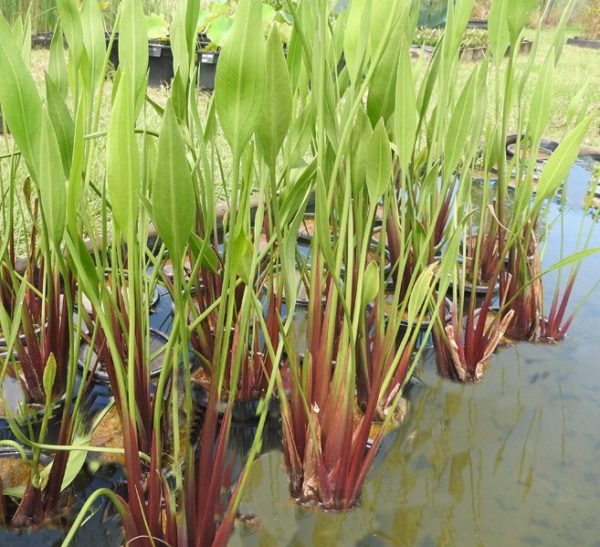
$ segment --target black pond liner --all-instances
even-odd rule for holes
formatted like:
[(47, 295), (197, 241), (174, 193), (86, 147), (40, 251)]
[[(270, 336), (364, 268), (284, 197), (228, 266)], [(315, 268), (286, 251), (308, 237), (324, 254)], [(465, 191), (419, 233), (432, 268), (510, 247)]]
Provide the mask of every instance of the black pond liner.
[(567, 44), (579, 47), (591, 49), (600, 49), (600, 40), (589, 39), (577, 36), (572, 38), (567, 39)]
[[(121, 469), (114, 466), (103, 466), (93, 473), (85, 466), (66, 491), (67, 495), (71, 495), (74, 500), (73, 506), (69, 508), (68, 514), (62, 515), (59, 522), (54, 522), (45, 526), (19, 529), (0, 528), (0, 545), (15, 547), (30, 547), (36, 545), (60, 547), (80, 509), (93, 492), (101, 488), (108, 488), (124, 495), (125, 478)], [(120, 518), (117, 511), (108, 499), (100, 497), (92, 506), (89, 516), (79, 528), (70, 545), (92, 547), (118, 546), (122, 544), (124, 536)], [(11, 448), (0, 447), (0, 458), (21, 458), (19, 452)], [(41, 464), (46, 466), (52, 459), (46, 454), (42, 453)]]

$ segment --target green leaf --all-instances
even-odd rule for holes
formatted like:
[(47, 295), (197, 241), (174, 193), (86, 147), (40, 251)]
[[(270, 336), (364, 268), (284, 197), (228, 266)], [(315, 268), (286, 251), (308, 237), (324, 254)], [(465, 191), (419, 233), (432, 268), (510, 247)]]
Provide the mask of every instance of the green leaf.
[(121, 7), (122, 11), (118, 46), (120, 67), (123, 72), (129, 72), (130, 81), (130, 94), (141, 106), (141, 101), (138, 101), (140, 94), (144, 95), (146, 78), (148, 67), (148, 41), (145, 29), (141, 22), (145, 19), (141, 0), (123, 0)]
[(217, 273), (220, 265), (219, 258), (216, 252), (207, 240), (200, 238), (196, 233), (191, 233), (190, 241), (189, 241), (191, 250), (194, 256), (199, 260), (202, 267), (207, 270), (213, 273)]
[(207, 30), (206, 34), (211, 43), (218, 47), (222, 47), (227, 39), (233, 25), (233, 19), (225, 14), (215, 19)]
[(48, 72), (52, 80), (63, 98), (66, 98), (68, 93), (68, 73), (65, 58), (65, 51), (63, 43), (63, 35), (61, 26), (58, 25), (53, 35), (50, 48), (50, 55)]
[(195, 199), (190, 168), (186, 155), (186, 147), (177, 120), (173, 106), (172, 101), (168, 101), (160, 133), (152, 199), (152, 210), (154, 221), (159, 235), (164, 242), (170, 254), (177, 263), (182, 260), (186, 245), (193, 228), (195, 209)]
[(0, 15), (0, 100), (6, 121), (17, 144), (26, 161), (31, 174), (35, 176), (37, 172), (37, 160), (42, 118), (42, 103), (37, 91), (35, 83), (28, 68), (20, 55), (14, 55), (18, 49), (10, 28), (1, 12)]
[(104, 77), (103, 68), (106, 51), (106, 45), (104, 27), (102, 16), (98, 4), (97, 0), (84, 0), (81, 9), (81, 22), (83, 33), (83, 42), (89, 64), (90, 84), (90, 89), (94, 89), (101, 82)]
[(391, 182), (392, 172), (392, 158), (390, 145), (383, 120), (380, 120), (369, 139), (369, 142), (366, 148), (366, 171), (367, 187), (371, 203), (375, 204), (385, 192)]
[(373, 130), (369, 119), (364, 109), (361, 105), (357, 111), (355, 124), (354, 125), (351, 145), (353, 152), (350, 157), (351, 167), (352, 188), (354, 196), (358, 196), (359, 192), (365, 187), (365, 168), (367, 157), (367, 150)]
[(120, 80), (108, 128), (107, 139), (107, 182), (109, 195), (111, 199), (113, 218), (116, 225), (124, 234), (129, 235), (133, 233), (134, 226), (137, 220), (139, 204), (140, 168), (139, 151), (137, 147), (134, 130), (134, 107), (131, 97), (129, 72), (124, 72)]
[(240, 0), (232, 29), (221, 52), (217, 66), (215, 88), (215, 106), (225, 137), (232, 149), (235, 161), (239, 161), (243, 149), (250, 139), (262, 114), (261, 108), (263, 104), (266, 82), (264, 41), (261, 18), (262, 13), (260, 0)]
[(539, 180), (537, 187), (535, 202), (533, 207), (534, 211), (539, 211), (546, 199), (554, 195), (560, 186), (566, 179), (573, 164), (578, 156), (582, 140), (586, 134), (593, 119), (593, 116), (589, 116), (575, 127), (560, 144), (546, 163)]
[(550, 118), (551, 112), (553, 88), (554, 64), (554, 59), (551, 52), (547, 57), (543, 66), (541, 67), (538, 81), (535, 88), (531, 101), (529, 124), (529, 130), (534, 142), (538, 142), (541, 138)]
[(289, 162), (292, 167), (297, 167), (304, 164), (304, 158), (308, 148), (314, 135), (315, 127), (316, 110), (314, 102), (310, 102), (300, 113), (298, 117), (293, 122), (288, 135), (286, 147), (288, 151)]
[(77, 2), (76, 0), (56, 0), (57, 6), (59, 12), (61, 24), (69, 47), (69, 54), (72, 55), (76, 66), (78, 66), (84, 51), (83, 40), (83, 34), (80, 15)]
[(60, 150), (52, 124), (48, 114), (44, 111), (42, 122), (42, 131), (40, 144), (38, 152), (39, 156), (39, 171), (40, 175), (37, 181), (40, 197), (43, 218), (50, 238), (58, 249), (64, 234), (66, 211), (66, 187), (65, 182), (66, 178), (62, 164), (56, 160), (60, 157)]
[(511, 43), (516, 44), (522, 30), (528, 22), (531, 15), (538, 5), (538, 0), (508, 0), (509, 4), (508, 23), (510, 34)]
[(488, 20), (488, 24), (489, 46), (493, 56), (493, 60), (497, 65), (501, 63), (510, 44), (510, 35), (508, 22), (509, 4), (508, 0), (497, 0), (491, 3), (491, 8)]
[(371, 6), (371, 0), (353, 0), (350, 6), (344, 32), (344, 39), (343, 43), (344, 51), (344, 55), (350, 79), (354, 85), (357, 81), (366, 55), (368, 43), (370, 22)]
[(373, 126), (381, 118), (387, 121), (394, 111), (395, 105), (396, 77), (398, 66), (398, 62), (402, 41), (402, 35), (398, 32), (394, 32), (391, 37), (379, 64), (373, 76), (367, 100), (367, 112)]
[(256, 138), (259, 151), (263, 156), (266, 163), (274, 168), (277, 156), (289, 129), (292, 115), (292, 93), (290, 79), (282, 45), (279, 37), (277, 27), (273, 26), (268, 37), (266, 49), (266, 82), (262, 114), (256, 129)]
[(413, 324), (416, 320), (420, 318), (424, 304), (431, 296), (434, 290), (434, 284), (433, 282), (435, 274), (439, 266), (437, 263), (433, 263), (426, 268), (418, 277), (410, 294), (407, 313), (408, 315), (408, 323)]
[(444, 177), (447, 182), (456, 168), (464, 152), (470, 132), (471, 125), (473, 120), (475, 93), (476, 87), (478, 83), (478, 70), (474, 69), (458, 100), (451, 117), (447, 132), (445, 145), (444, 170)]
[(244, 230), (239, 230), (232, 240), (228, 250), (231, 254), (231, 264), (233, 272), (246, 284), (250, 284), (250, 276), (253, 253), (253, 247), (249, 237)]
[(50, 401), (52, 396), (52, 392), (56, 376), (57, 366), (56, 360), (54, 354), (50, 353), (45, 365), (43, 373), (43, 385), (46, 398), (47, 401)]
[(164, 16), (157, 14), (153, 13), (145, 16), (146, 31), (148, 40), (154, 40), (164, 38), (168, 36), (169, 29), (168, 24)]
[(74, 131), (75, 133), (74, 123), (68, 108), (65, 102), (64, 97), (50, 75), (47, 72), (45, 75), (47, 106), (49, 116), (53, 126), (60, 151), (60, 155), (65, 175), (68, 176), (70, 169), (73, 151)]
[(76, 118), (74, 126), (73, 146), (72, 159), (70, 166), (67, 205), (67, 218), (68, 228), (73, 237), (78, 234), (77, 221), (82, 184), (82, 176), (84, 160), (85, 146), (85, 133), (86, 111), (83, 95), (79, 101), (76, 111)]
[(413, 152), (415, 146), (418, 120), (418, 114), (415, 93), (414, 79), (412, 69), (412, 62), (408, 45), (404, 41), (401, 47), (397, 73), (396, 90), (396, 107), (394, 115), (394, 128), (395, 138), (401, 171), (406, 174)]

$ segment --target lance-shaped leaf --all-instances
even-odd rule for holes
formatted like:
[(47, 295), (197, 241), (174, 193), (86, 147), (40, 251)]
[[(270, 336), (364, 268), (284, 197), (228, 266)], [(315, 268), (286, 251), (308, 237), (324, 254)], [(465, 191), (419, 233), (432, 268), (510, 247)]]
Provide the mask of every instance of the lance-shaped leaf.
[(478, 72), (476, 68), (472, 73), (466, 85), (461, 94), (452, 114), (448, 128), (445, 145), (444, 171), (443, 172), (445, 180), (449, 180), (462, 157), (469, 135), (474, 113), (474, 106), (475, 92), (478, 82)]
[(570, 170), (578, 155), (582, 141), (588, 130), (593, 118), (592, 116), (588, 116), (570, 132), (567, 136), (560, 144), (547, 162), (543, 170), (538, 183), (536, 197), (533, 208), (535, 211), (539, 211), (546, 199), (554, 195), (560, 186), (566, 179)]
[(55, 244), (57, 249), (59, 247), (64, 233), (66, 213), (66, 194), (65, 175), (62, 164), (58, 159), (61, 155), (55, 132), (48, 114), (44, 110), (42, 120), (42, 127), (40, 143), (38, 152), (39, 158), (39, 176), (37, 181), (43, 216), (50, 240)]
[(399, 55), (401, 44), (403, 40), (400, 32), (393, 32), (377, 68), (373, 76), (372, 83), (370, 87), (367, 102), (367, 112), (373, 125), (381, 118), (387, 120), (394, 111), (395, 107), (396, 75)]
[(385, 192), (390, 183), (392, 174), (392, 159), (390, 145), (383, 120), (380, 119), (371, 136), (368, 144), (366, 148), (366, 169), (367, 187), (370, 201), (373, 204), (377, 202)]
[(124, 72), (120, 80), (109, 124), (107, 138), (107, 178), (109, 195), (111, 199), (113, 218), (118, 228), (125, 234), (131, 234), (137, 219), (139, 203), (140, 170), (139, 155), (134, 130), (134, 108), (131, 97), (129, 72)]
[(119, 39), (119, 63), (123, 70), (129, 72), (132, 82), (130, 92), (140, 106), (142, 101), (137, 100), (143, 91), (145, 84), (148, 67), (148, 41), (144, 22), (144, 14), (141, 0), (123, 0)]
[(106, 45), (103, 21), (99, 6), (97, 0), (84, 0), (82, 4), (81, 13), (81, 22), (83, 30), (83, 40), (89, 65), (89, 73), (91, 80), (90, 84), (92, 89), (100, 82), (103, 77), (103, 65), (106, 52)]
[(350, 78), (354, 84), (357, 80), (366, 56), (369, 34), (371, 6), (371, 0), (354, 0), (350, 5), (348, 16), (344, 31), (344, 55)]
[(50, 75), (46, 73), (45, 78), (46, 86), (47, 108), (54, 130), (58, 144), (63, 167), (66, 175), (69, 175), (73, 149), (74, 131), (74, 123), (68, 108), (65, 102), (64, 97)]
[(50, 48), (50, 55), (48, 73), (55, 84), (60, 93), (63, 98), (66, 98), (68, 91), (68, 73), (65, 58), (65, 53), (62, 29), (60, 25), (58, 25), (53, 35)]
[(220, 55), (217, 67), (215, 87), (215, 100), (216, 110), (225, 136), (232, 149), (235, 160), (239, 160), (243, 149), (251, 137), (261, 116), (266, 82), (264, 40), (263, 35), (261, 2), (257, 0), (241, 0), (236, 11), (235, 21)]
[(38, 149), (41, 129), (42, 111), (42, 104), (33, 79), (21, 56), (17, 54), (18, 48), (10, 28), (3, 15), (0, 12), (0, 100), (6, 121), (18, 146), (26, 161), (32, 175), (37, 174), (38, 158)]
[(292, 93), (289, 73), (277, 27), (274, 25), (271, 29), (267, 42), (266, 61), (266, 85), (261, 116), (256, 131), (257, 144), (260, 152), (268, 165), (274, 166), (277, 156), (287, 134), (290, 125), (292, 112)]
[(508, 0), (509, 8), (508, 23), (510, 34), (511, 42), (515, 44), (522, 30), (527, 23), (533, 11), (538, 5), (538, 0)]
[(81, 96), (76, 109), (76, 116), (74, 126), (72, 155), (71, 158), (67, 199), (67, 218), (68, 228), (73, 238), (78, 234), (77, 225), (79, 202), (82, 190), (82, 174), (84, 162), (85, 144), (85, 135), (86, 109), (83, 95)]
[(407, 172), (415, 144), (418, 120), (418, 115), (413, 74), (409, 48), (407, 43), (403, 41), (398, 64), (396, 87), (396, 107), (394, 115), (394, 130), (400, 166), (403, 173)]
[(554, 57), (551, 51), (540, 70), (540, 74), (531, 101), (529, 125), (529, 130), (534, 142), (537, 142), (541, 137), (550, 117), (551, 111), (553, 85), (554, 65)]
[(159, 235), (164, 242), (174, 262), (177, 263), (182, 259), (186, 244), (193, 227), (195, 208), (195, 201), (190, 168), (187, 160), (185, 144), (180, 130), (172, 103), (170, 100), (166, 108), (160, 133), (152, 198), (152, 210), (154, 221)]
[(76, 0), (57, 0), (56, 2), (60, 18), (61, 24), (69, 46), (69, 52), (74, 57), (75, 65), (79, 65), (80, 60), (84, 50), (83, 43), (83, 34), (79, 10)]
[(510, 43), (510, 36), (508, 20), (509, 3), (508, 0), (499, 0), (492, 3), (488, 20), (489, 36), (489, 45), (495, 63), (499, 64), (502, 60)]

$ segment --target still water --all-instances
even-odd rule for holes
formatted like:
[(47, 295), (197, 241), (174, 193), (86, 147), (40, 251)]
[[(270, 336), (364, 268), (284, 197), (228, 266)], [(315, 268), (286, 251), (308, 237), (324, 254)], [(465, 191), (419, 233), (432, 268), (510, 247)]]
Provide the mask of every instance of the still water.
[[(494, 356), (480, 385), (460, 385), (441, 380), (436, 373), (434, 359), (426, 359), (418, 372), (427, 386), (413, 401), (409, 417), (399, 430), (387, 437), (364, 487), (360, 506), (346, 513), (330, 513), (298, 507), (290, 500), (282, 454), (274, 451), (256, 460), (243, 500), (242, 513), (256, 515), (257, 527), (237, 526), (231, 545), (257, 546), (280, 545), (421, 545), (496, 546), (531, 545), (558, 546), (573, 545), (600, 546), (600, 321), (599, 290), (593, 290), (600, 277), (600, 254), (586, 260), (575, 287), (570, 307), (576, 305), (590, 290), (594, 291), (580, 310), (565, 341), (558, 345), (524, 344), (501, 350)], [(549, 235), (543, 264), (547, 268), (560, 258), (562, 238), (565, 254), (574, 248), (582, 215), (581, 204), (590, 179), (590, 164), (580, 160), (573, 170), (567, 188), (568, 208), (564, 213), (564, 224), (555, 223)], [(549, 306), (557, 276), (551, 274), (544, 282)], [(600, 247), (600, 230), (596, 231), (589, 246)], [(550, 220), (558, 214), (557, 204)]]

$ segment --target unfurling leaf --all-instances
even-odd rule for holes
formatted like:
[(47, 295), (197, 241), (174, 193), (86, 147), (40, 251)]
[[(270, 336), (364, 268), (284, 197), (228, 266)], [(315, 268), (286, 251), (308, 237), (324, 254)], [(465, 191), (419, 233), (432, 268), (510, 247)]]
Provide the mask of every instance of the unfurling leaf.
[(379, 267), (376, 262), (372, 261), (368, 264), (364, 274), (363, 293), (363, 306), (373, 301), (376, 297), (379, 291), (380, 277), (380, 272)]
[(48, 401), (50, 401), (52, 396), (52, 392), (56, 376), (57, 366), (56, 360), (54, 354), (50, 353), (49, 357), (46, 363), (43, 374), (43, 383), (46, 399)]

